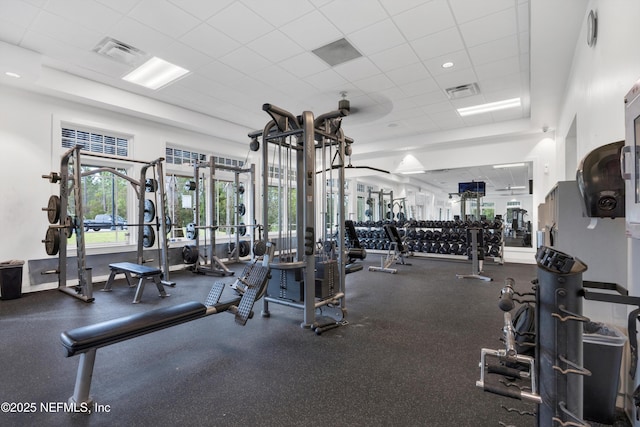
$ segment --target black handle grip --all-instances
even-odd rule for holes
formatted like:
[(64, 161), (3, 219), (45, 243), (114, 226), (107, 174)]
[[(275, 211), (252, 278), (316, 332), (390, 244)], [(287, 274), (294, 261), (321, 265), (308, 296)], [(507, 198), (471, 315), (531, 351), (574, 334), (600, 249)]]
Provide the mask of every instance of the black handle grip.
[(492, 393), (515, 399), (522, 400), (522, 397), (520, 391), (515, 389), (502, 386), (493, 385), (484, 383), (483, 390)]
[(501, 310), (507, 312), (511, 311), (514, 307), (514, 303), (513, 299), (515, 280), (512, 278), (505, 278), (505, 285), (501, 291), (500, 300), (498, 305)]
[(513, 378), (523, 378), (520, 370), (503, 366), (495, 365), (489, 365), (487, 368), (487, 372), (491, 374), (497, 374)]

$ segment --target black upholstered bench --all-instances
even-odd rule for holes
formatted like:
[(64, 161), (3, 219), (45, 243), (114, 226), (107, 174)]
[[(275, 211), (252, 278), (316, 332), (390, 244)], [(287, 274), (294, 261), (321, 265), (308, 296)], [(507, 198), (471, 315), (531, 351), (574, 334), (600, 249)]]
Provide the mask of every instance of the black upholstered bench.
[(79, 354), (81, 357), (76, 378), (74, 393), (69, 402), (78, 404), (90, 402), (89, 392), (97, 348), (106, 346), (193, 320), (207, 315), (207, 307), (199, 302), (192, 301), (174, 306), (162, 308), (123, 317), (73, 329), (62, 333), (61, 338), (62, 344), (65, 350), (65, 356), (70, 357)]
[(139, 278), (134, 298), (132, 303), (139, 303), (141, 300), (142, 294), (146, 280), (151, 280), (156, 284), (160, 297), (166, 297), (171, 295), (166, 293), (162, 279), (163, 273), (159, 268), (142, 265), (129, 262), (121, 262), (119, 263), (113, 263), (109, 265), (111, 272), (109, 277), (102, 291), (110, 291), (114, 280), (117, 274), (124, 274), (130, 287), (136, 286), (132, 282), (132, 274)]

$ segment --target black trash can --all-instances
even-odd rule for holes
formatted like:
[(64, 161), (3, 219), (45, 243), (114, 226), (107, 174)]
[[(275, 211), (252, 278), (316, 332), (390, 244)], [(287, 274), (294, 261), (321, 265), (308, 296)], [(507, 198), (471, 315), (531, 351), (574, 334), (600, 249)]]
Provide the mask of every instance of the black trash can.
[(616, 328), (602, 323), (589, 322), (585, 324), (583, 338), (583, 364), (593, 375), (584, 377), (583, 389), (584, 403), (584, 416), (585, 420), (606, 424), (613, 424), (616, 416), (616, 402), (619, 385), (621, 361), (625, 344), (627, 340), (626, 335)]
[(22, 278), (24, 261), (11, 260), (11, 261), (0, 262), (0, 299), (5, 300), (20, 298), (22, 295)]

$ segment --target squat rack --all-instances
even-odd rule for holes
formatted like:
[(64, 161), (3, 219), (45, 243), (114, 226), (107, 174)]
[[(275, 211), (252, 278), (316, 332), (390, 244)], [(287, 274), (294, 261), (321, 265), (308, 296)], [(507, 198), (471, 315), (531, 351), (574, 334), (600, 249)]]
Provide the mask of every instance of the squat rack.
[[(194, 223), (188, 225), (190, 235), (196, 242), (195, 250), (198, 258), (192, 268), (194, 272), (205, 274), (215, 274), (225, 276), (234, 274), (215, 253), (216, 245), (215, 231), (220, 227), (235, 228), (235, 244), (228, 260), (239, 262), (240, 232), (248, 227), (254, 228), (258, 227), (255, 221), (255, 165), (251, 164), (248, 168), (244, 168), (228, 165), (216, 165), (214, 157), (210, 155), (209, 162), (194, 162), (194, 180), (195, 184), (193, 189), (195, 193), (194, 216)], [(234, 203), (233, 224), (220, 225), (215, 223), (217, 204), (216, 169), (233, 172), (234, 176), (235, 198)], [(208, 190), (210, 203), (208, 215), (212, 225), (200, 225), (200, 169), (208, 166), (210, 170)], [(249, 174), (248, 197), (250, 204), (248, 211), (249, 215), (249, 224), (244, 224), (240, 222), (241, 213), (239, 208), (241, 204), (239, 188), (241, 184), (238, 176), (243, 173)], [(200, 234), (199, 229), (210, 230), (209, 244), (204, 243), (204, 251), (201, 251)], [(254, 230), (250, 234), (250, 246), (254, 249)], [(204, 263), (199, 263), (201, 258)], [(212, 261), (209, 263), (209, 256)]]
[[(42, 177), (60, 185), (59, 207), (55, 207), (59, 215), (59, 225), (50, 225), (44, 242), (49, 253), (52, 248), (59, 254), (58, 269), (42, 273), (45, 274), (58, 274), (58, 289), (86, 302), (94, 301), (93, 292), (92, 269), (86, 265), (86, 248), (84, 236), (84, 209), (82, 195), (82, 178), (101, 172), (108, 172), (126, 180), (133, 186), (138, 202), (138, 224), (128, 224), (128, 226), (144, 226), (145, 200), (145, 193), (158, 191), (160, 198), (159, 207), (156, 211), (156, 225), (159, 231), (158, 247), (160, 257), (159, 264), (164, 276), (163, 284), (174, 285), (169, 281), (168, 250), (165, 228), (170, 226), (170, 220), (166, 215), (166, 201), (162, 163), (164, 158), (160, 158), (149, 162), (90, 152), (82, 152), (84, 156), (143, 164), (140, 173), (140, 179), (136, 180), (119, 172), (114, 167), (100, 167), (88, 172), (82, 172), (81, 152), (83, 145), (76, 145), (61, 156), (60, 174), (53, 172)], [(76, 234), (78, 285), (71, 287), (67, 286), (67, 240), (74, 232)], [(144, 264), (143, 251), (146, 236), (139, 230), (136, 257), (138, 264)], [(73, 194), (73, 215), (69, 215), (69, 198)], [(146, 178), (148, 168), (154, 169), (155, 177), (151, 179)], [(42, 210), (52, 211), (51, 204)]]

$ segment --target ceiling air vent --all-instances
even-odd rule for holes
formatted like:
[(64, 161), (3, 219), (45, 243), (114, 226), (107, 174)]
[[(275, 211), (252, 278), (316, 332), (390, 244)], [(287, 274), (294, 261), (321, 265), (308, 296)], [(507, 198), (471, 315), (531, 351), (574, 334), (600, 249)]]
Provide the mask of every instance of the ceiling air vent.
[(459, 99), (479, 94), (479, 88), (476, 82), (471, 84), (467, 84), (459, 86), (449, 88), (445, 89), (448, 97), (453, 100), (455, 99)]
[(343, 38), (313, 50), (312, 52), (332, 67), (362, 56), (360, 52), (344, 38)]
[(137, 66), (149, 58), (149, 55), (141, 50), (109, 37), (105, 37), (100, 43), (93, 48), (93, 51), (97, 53), (124, 64), (132, 66)]

